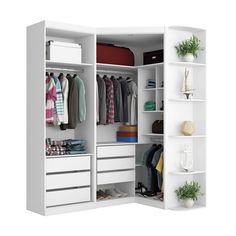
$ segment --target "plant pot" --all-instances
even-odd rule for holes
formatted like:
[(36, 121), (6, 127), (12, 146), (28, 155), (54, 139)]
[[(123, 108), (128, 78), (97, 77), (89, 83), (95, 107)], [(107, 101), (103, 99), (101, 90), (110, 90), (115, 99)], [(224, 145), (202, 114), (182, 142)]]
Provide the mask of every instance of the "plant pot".
[(184, 57), (183, 55), (183, 60), (186, 62), (193, 62), (194, 61), (194, 57), (193, 54), (189, 53), (187, 53)]
[(194, 205), (194, 200), (189, 198), (190, 199), (187, 199), (183, 200), (184, 206), (187, 208), (192, 208)]

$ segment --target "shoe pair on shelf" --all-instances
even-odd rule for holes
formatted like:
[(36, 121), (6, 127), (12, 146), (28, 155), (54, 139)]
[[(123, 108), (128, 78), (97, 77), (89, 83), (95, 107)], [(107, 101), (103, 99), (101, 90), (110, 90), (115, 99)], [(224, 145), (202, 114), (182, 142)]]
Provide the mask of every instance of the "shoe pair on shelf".
[(113, 188), (114, 189), (108, 189), (104, 191), (102, 190), (97, 191), (97, 200), (108, 199), (114, 198), (127, 197), (128, 195), (129, 194), (121, 191), (121, 190)]

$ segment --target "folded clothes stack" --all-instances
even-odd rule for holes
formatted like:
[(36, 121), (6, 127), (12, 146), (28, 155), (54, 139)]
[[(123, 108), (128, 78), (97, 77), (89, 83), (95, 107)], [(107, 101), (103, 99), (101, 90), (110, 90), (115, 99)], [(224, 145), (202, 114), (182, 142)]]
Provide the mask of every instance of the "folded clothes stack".
[(58, 140), (52, 140), (51, 138), (47, 138), (46, 141), (46, 154), (47, 156), (60, 155), (69, 155), (84, 154), (86, 153), (86, 149), (85, 146), (86, 142), (85, 140), (77, 139)]
[(155, 79), (149, 79), (148, 78), (146, 87), (147, 89), (152, 88), (156, 88), (156, 83)]
[(117, 142), (137, 142), (137, 126), (132, 126), (124, 125), (126, 126), (121, 126), (119, 127), (119, 131), (117, 131)]
[(146, 103), (145, 101), (144, 107), (144, 111), (152, 111), (156, 110), (156, 102), (154, 101), (147, 101)]

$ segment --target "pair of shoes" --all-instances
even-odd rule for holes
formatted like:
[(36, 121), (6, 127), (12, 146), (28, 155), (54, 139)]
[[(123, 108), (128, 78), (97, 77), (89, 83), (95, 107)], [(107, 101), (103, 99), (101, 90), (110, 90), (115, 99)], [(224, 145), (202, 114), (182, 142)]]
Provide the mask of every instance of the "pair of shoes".
[(152, 199), (157, 200), (163, 201), (164, 199), (164, 193), (162, 192), (157, 192), (157, 195)]
[(127, 197), (128, 195), (128, 193), (123, 192), (120, 190), (115, 188), (113, 189), (107, 189), (105, 192), (113, 197), (117, 198), (122, 197)]
[(110, 199), (112, 196), (101, 190), (100, 190), (98, 191), (97, 192), (97, 200), (108, 199)]

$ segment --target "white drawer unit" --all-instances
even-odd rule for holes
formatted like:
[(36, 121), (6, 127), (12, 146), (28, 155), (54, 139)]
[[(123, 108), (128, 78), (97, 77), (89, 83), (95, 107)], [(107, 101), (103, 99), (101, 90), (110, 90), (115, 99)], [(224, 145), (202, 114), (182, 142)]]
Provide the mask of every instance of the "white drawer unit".
[(88, 156), (84, 155), (86, 156), (73, 157), (51, 158), (47, 158), (46, 161), (46, 173), (60, 172), (78, 170), (90, 170), (90, 156)]
[(120, 157), (127, 156), (135, 156), (135, 145), (121, 145), (119, 146), (105, 146), (97, 147), (97, 157), (100, 158)]
[(47, 207), (52, 206), (67, 204), (85, 202), (90, 201), (90, 188), (88, 187), (86, 188), (80, 188), (74, 189), (62, 190), (46, 192), (46, 205)]
[(114, 172), (98, 173), (97, 176), (97, 184), (100, 185), (106, 184), (117, 183), (133, 181), (135, 180), (135, 171), (133, 170), (128, 170), (126, 171), (118, 171)]
[(89, 186), (90, 184), (90, 173), (89, 171), (87, 172), (68, 173), (56, 174), (54, 174), (46, 175), (46, 187), (47, 191), (49, 189), (68, 188), (70, 187)]
[(99, 159), (97, 162), (97, 171), (102, 171), (117, 170), (130, 169), (134, 169), (135, 167), (135, 158), (131, 157), (132, 158), (124, 158), (106, 159)]

